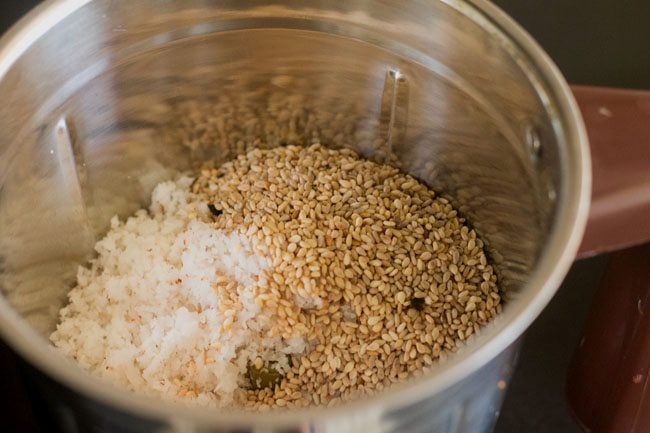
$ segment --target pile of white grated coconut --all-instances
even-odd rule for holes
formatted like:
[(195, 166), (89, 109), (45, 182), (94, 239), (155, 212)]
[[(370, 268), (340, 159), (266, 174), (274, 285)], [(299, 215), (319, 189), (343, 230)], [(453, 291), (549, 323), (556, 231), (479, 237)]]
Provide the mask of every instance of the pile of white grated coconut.
[[(268, 260), (254, 253), (247, 238), (237, 233), (214, 229), (205, 203), (193, 203), (188, 189), (193, 179), (184, 177), (178, 180), (161, 183), (154, 190), (149, 211), (141, 210), (124, 223), (113, 217), (110, 231), (95, 247), (98, 254), (89, 267), (79, 267), (76, 287), (69, 294), (69, 304), (61, 310), (61, 321), (50, 340), (58, 347), (76, 359), (82, 366), (134, 389), (161, 396), (194, 397), (200, 403), (229, 404), (247, 371), (248, 361), (262, 355), (287, 366), (287, 354), (302, 353), (306, 346), (300, 337), (284, 342), (279, 338), (258, 338), (260, 326), (255, 320), (260, 308), (254, 301), (255, 286), (264, 283), (264, 271), (269, 265)], [(213, 287), (223, 281), (236, 290), (243, 308), (231, 317), (223, 317), (218, 310), (219, 298)], [(239, 325), (224, 332), (223, 321)]]

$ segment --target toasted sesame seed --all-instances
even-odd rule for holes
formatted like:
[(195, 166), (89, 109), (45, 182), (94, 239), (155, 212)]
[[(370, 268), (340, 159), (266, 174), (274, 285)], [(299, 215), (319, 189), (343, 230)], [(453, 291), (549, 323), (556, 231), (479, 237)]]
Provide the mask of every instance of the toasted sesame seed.
[[(295, 356), (283, 379), (272, 389), (247, 390), (242, 400), (245, 407), (260, 410), (335, 404), (379, 391), (389, 384), (408, 379), (448, 354), (500, 311), (502, 303), (494, 272), (483, 251), (483, 244), (474, 231), (468, 228), (447, 199), (440, 198), (420, 182), (392, 167), (363, 160), (350, 150), (331, 150), (317, 144), (307, 148), (290, 145), (269, 150), (252, 150), (222, 165), (218, 171), (205, 169), (192, 187), (192, 192), (223, 211), (212, 223), (219, 229), (237, 230), (249, 237), (256, 251), (268, 256), (273, 265), (266, 278), (260, 275), (256, 283), (256, 302), (260, 302), (268, 322), (268, 335), (292, 337), (299, 336), (318, 343), (303, 353)], [(224, 325), (233, 326), (240, 308), (238, 298), (234, 295), (231, 306), (223, 309), (234, 314), (224, 318)], [(258, 356), (252, 363), (262, 366), (264, 361)]]

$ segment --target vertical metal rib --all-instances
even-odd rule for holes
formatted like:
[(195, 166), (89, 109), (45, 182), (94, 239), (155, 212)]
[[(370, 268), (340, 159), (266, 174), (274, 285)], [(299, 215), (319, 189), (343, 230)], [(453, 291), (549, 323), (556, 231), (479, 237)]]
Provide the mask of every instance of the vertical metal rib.
[(68, 117), (63, 117), (57, 123), (54, 130), (55, 140), (55, 150), (59, 165), (59, 173), (61, 184), (61, 191), (66, 198), (66, 202), (68, 210), (71, 214), (71, 220), (80, 224), (80, 228), (81, 242), (94, 244), (95, 240), (88, 216), (82, 186), (86, 179), (86, 169), (79, 146), (73, 122)]
[(381, 101), (380, 122), (380, 130), (381, 136), (385, 141), (387, 150), (392, 151), (393, 143), (399, 143), (403, 141), (405, 137), (408, 115), (408, 83), (406, 78), (399, 70), (389, 70), (386, 75)]

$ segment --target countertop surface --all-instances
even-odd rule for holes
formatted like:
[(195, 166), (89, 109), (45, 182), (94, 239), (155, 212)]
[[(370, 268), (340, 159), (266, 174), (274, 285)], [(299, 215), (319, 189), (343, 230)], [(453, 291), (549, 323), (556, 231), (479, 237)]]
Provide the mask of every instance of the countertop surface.
[[(650, 51), (647, 44), (650, 39), (650, 2), (646, 0), (627, 0), (616, 2), (600, 0), (500, 0), (495, 2), (510, 14), (532, 34), (551, 56), (571, 83), (605, 86), (650, 89)], [(576, 263), (554, 299), (526, 334), (518, 366), (509, 389), (496, 429), (496, 433), (579, 433), (579, 429), (570, 415), (565, 401), (565, 386), (566, 372), (571, 355), (580, 337), (581, 330), (592, 297), (602, 276), (608, 258), (601, 256)], [(11, 368), (1, 374), (0, 391), (9, 402), (0, 408), (0, 432), (40, 432), (33, 422), (32, 411), (19, 378), (12, 375)], [(34, 0), (0, 0), (0, 32), (4, 32), (12, 23), (39, 2)], [(13, 356), (0, 341), (0, 362), (4, 367), (13, 365)]]

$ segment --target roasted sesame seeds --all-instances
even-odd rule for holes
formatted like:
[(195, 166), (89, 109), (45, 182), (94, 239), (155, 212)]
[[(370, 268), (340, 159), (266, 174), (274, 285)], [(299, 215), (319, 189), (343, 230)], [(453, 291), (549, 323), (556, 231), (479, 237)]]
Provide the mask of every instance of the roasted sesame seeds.
[(242, 391), (238, 402), (246, 407), (258, 409), (293, 408), (311, 405), (332, 405), (362, 395), (368, 395), (423, 371), (446, 352), (453, 352), (501, 310), (501, 300), (494, 273), (485, 256), (482, 242), (446, 199), (438, 197), (422, 183), (392, 167), (364, 160), (349, 150), (330, 150), (318, 144), (308, 148), (288, 146), (267, 150), (253, 150), (215, 169), (205, 169), (192, 185), (192, 192), (222, 212), (214, 221), (215, 228), (236, 231), (248, 237), (256, 251), (269, 259), (272, 265), (255, 299), (272, 323), (268, 334), (288, 340), (295, 337), (307, 338), (309, 350), (294, 359), (289, 369), (269, 387)]

